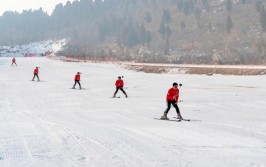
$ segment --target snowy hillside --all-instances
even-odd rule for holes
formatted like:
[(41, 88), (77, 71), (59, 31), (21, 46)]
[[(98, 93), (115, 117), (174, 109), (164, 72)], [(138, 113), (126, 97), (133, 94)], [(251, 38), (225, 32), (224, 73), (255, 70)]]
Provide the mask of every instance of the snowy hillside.
[[(262, 167), (266, 166), (266, 114), (265, 110), (266, 100), (266, 76), (227, 76), (215, 75), (210, 77), (205, 75), (148, 74), (129, 71), (112, 64), (70, 63), (51, 60), (44, 58), (17, 58), (18, 67), (11, 67), (11, 58), (0, 58), (0, 167), (7, 167)], [(176, 122), (157, 120), (153, 119), (161, 116), (166, 106), (165, 101), (166, 92), (174, 81), (182, 84), (180, 99), (185, 101), (179, 104), (183, 117), (191, 119), (191, 122)], [(120, 98), (110, 98), (115, 90), (114, 83), (118, 75), (124, 75), (125, 88), (130, 98), (125, 98), (119, 91)], [(76, 90), (70, 89), (73, 84), (73, 78), (77, 71), (82, 72), (81, 83), (86, 90)], [(33, 70), (35, 66), (40, 66), (40, 78), (43, 82), (31, 82)], [(169, 114), (170, 118), (176, 115), (172, 108)]]
[(54, 41), (50, 40), (46, 41), (38, 42), (27, 44), (22, 45), (6, 46), (0, 46), (0, 57), (14, 57), (31, 56), (39, 56), (44, 55), (49, 52), (50, 53), (55, 53), (61, 50), (66, 43), (66, 41), (65, 39), (63, 40)]

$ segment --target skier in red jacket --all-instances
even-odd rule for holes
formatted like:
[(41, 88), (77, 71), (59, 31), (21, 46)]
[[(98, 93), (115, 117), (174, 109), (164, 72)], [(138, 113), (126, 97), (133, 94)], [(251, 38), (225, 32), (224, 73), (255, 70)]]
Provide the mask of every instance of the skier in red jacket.
[(116, 97), (116, 92), (117, 94), (118, 90), (120, 90), (125, 94), (126, 98), (128, 97), (126, 92), (125, 92), (123, 88), (124, 84), (124, 83), (120, 76), (119, 75), (118, 79), (115, 84), (116, 88), (116, 90), (113, 97)]
[(40, 80), (38, 75), (39, 73), (39, 67), (36, 67), (34, 70), (34, 76), (32, 80), (33, 82), (35, 78), (36, 76), (39, 82)]
[(81, 90), (82, 88), (80, 82), (80, 74), (82, 73), (78, 72), (76, 73), (78, 74), (76, 74), (74, 79), (75, 83), (72, 88), (73, 89), (75, 89), (76, 84), (78, 83)]
[(173, 87), (169, 89), (166, 97), (167, 103), (167, 108), (164, 112), (163, 116), (160, 118), (164, 120), (168, 120), (167, 116), (169, 109), (170, 111), (171, 105), (173, 105), (173, 106), (176, 110), (177, 114), (177, 118), (179, 119), (183, 119), (180, 113), (180, 111), (178, 105), (177, 105), (179, 97), (179, 92), (178, 85), (177, 83), (173, 83)]
[(11, 66), (13, 66), (14, 63), (16, 66), (17, 66), (15, 57), (13, 57)]

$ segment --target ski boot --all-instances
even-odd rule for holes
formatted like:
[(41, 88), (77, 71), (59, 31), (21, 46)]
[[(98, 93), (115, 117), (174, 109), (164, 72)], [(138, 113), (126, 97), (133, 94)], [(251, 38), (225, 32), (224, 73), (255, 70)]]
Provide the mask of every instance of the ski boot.
[(177, 119), (183, 120), (183, 119), (180, 113), (177, 114)]
[(163, 116), (162, 115), (160, 119), (165, 120), (169, 120), (167, 116), (167, 113), (164, 113)]

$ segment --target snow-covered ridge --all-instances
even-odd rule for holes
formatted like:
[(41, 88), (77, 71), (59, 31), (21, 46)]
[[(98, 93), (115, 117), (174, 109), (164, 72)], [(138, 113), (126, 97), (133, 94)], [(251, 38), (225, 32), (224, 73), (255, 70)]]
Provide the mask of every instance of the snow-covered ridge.
[(55, 53), (61, 50), (66, 44), (66, 40), (64, 39), (60, 40), (55, 40), (57, 41), (50, 40), (37, 42), (26, 44), (20, 45), (4, 46), (0, 46), (0, 57), (17, 57), (30, 56), (28, 57), (37, 56), (42, 56), (48, 53)]

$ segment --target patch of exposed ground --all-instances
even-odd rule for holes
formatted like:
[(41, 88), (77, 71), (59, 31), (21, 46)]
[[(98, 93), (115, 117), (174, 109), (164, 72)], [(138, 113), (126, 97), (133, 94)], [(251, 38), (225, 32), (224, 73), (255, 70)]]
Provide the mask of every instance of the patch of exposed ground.
[(233, 75), (264, 75), (266, 74), (266, 70), (264, 69), (252, 69), (232, 68), (213, 68), (193, 67), (169, 67), (161, 66), (157, 66), (133, 65), (125, 65), (127, 66), (123, 66), (127, 69), (137, 71), (148, 73), (177, 73), (196, 74), (203, 74), (210, 75), (214, 74)]

